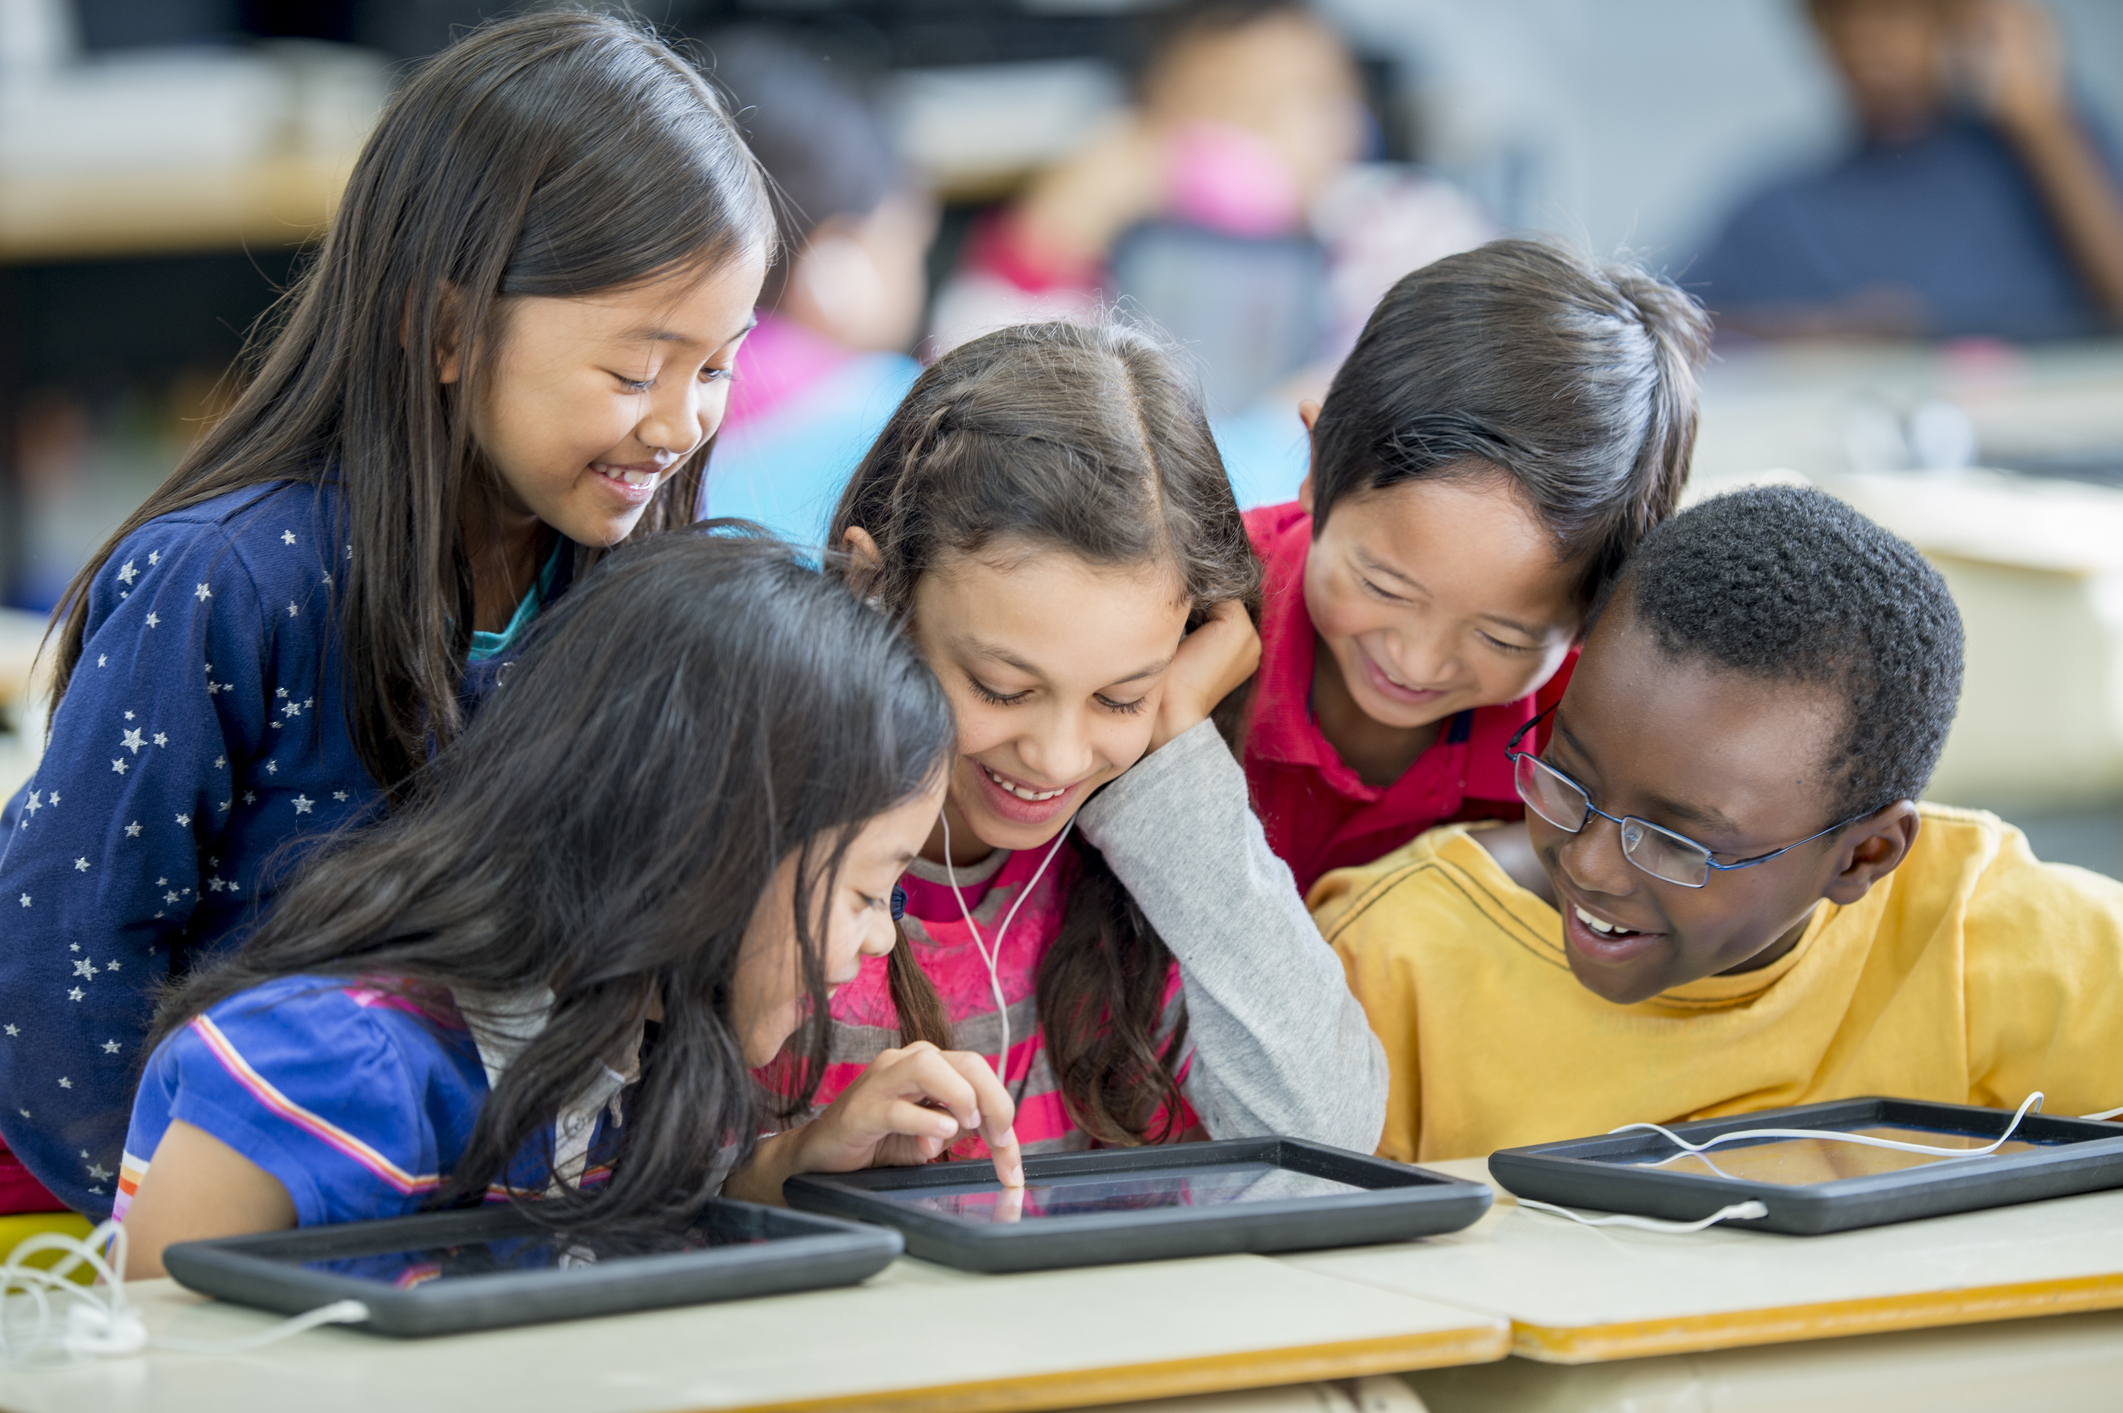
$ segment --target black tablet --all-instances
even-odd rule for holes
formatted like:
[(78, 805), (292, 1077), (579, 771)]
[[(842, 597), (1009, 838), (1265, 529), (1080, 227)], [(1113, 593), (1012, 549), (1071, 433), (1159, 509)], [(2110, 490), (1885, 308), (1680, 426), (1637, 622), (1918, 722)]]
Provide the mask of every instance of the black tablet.
[(689, 1228), (654, 1235), (578, 1238), (554, 1234), (509, 1205), (171, 1245), (164, 1254), (165, 1269), (182, 1285), (208, 1295), (276, 1311), (298, 1314), (344, 1298), (361, 1300), (371, 1312), (365, 1328), (392, 1335), (423, 1336), (859, 1283), (901, 1254), (901, 1238), (890, 1230), (738, 1202), (710, 1202)]
[(1264, 1252), (1391, 1242), (1458, 1230), (1477, 1221), (1493, 1200), (1488, 1186), (1300, 1140), (1271, 1137), (1028, 1156), (1023, 1189), (1001, 1188), (991, 1162), (955, 1162), (791, 1178), (783, 1191), (793, 1207), (888, 1225), (904, 1234), (909, 1254), (968, 1270), (998, 1272), (1243, 1252)]
[[(1657, 1133), (1643, 1129), (1498, 1151), (1488, 1159), (1491, 1178), (1517, 1196), (1572, 1207), (1690, 1221), (1751, 1198), (1764, 1204), (1769, 1215), (1726, 1224), (1798, 1235), (1819, 1234), (2123, 1186), (2123, 1125), (2028, 1113), (1998, 1150), (1982, 1156), (1950, 1157), (1815, 1138), (1744, 1139), (1693, 1155)], [(1981, 1149), (1994, 1143), (2014, 1121), (2011, 1112), (1979, 1107), (1888, 1098), (1861, 1098), (1667, 1126), (1694, 1145), (1718, 1134), (1772, 1128), (1848, 1133), (1934, 1147)]]

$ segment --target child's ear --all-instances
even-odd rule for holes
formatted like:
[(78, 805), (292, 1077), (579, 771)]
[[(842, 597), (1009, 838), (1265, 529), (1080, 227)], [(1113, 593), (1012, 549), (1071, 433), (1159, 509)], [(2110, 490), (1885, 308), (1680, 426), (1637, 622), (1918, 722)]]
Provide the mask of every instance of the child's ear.
[(1920, 817), (1913, 802), (1900, 799), (1859, 824), (1854, 841), (1843, 844), (1845, 864), (1824, 891), (1824, 898), (1841, 906), (1853, 905), (1866, 895), (1875, 882), (1892, 872), (1906, 857), (1919, 831)]
[(454, 384), (462, 377), (462, 315), (463, 301), (455, 286), (445, 283), (441, 290), (437, 310), (438, 337), (435, 356), (438, 383)]
[(863, 527), (851, 526), (843, 534), (842, 547), (850, 562), (849, 586), (860, 597), (868, 598), (883, 569), (883, 559), (881, 551), (873, 536)]

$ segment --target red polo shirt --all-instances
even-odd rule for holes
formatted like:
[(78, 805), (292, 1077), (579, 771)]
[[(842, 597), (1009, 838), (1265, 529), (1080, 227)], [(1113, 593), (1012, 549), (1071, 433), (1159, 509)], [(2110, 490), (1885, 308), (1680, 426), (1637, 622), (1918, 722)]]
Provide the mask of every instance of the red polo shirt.
[(1369, 863), (1439, 823), (1476, 819), (1523, 817), (1504, 747), (1526, 721), (1561, 697), (1576, 659), (1575, 649), (1548, 684), (1518, 701), (1460, 711), (1399, 779), (1384, 787), (1368, 786), (1342, 759), (1320, 730), (1310, 706), (1317, 636), (1304, 600), (1304, 572), (1313, 522), (1295, 501), (1245, 512), (1246, 528), (1265, 569), (1261, 664), (1254, 682), (1244, 764), (1254, 803), (1271, 846), (1290, 866), (1302, 891), (1333, 868)]

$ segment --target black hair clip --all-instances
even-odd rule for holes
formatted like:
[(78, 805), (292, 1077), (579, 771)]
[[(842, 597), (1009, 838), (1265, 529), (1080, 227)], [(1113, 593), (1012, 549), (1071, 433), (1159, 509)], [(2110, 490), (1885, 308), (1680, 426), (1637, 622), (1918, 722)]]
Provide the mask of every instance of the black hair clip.
[(891, 916), (895, 922), (902, 920), (905, 914), (906, 902), (906, 894), (903, 888), (896, 886), (891, 891)]

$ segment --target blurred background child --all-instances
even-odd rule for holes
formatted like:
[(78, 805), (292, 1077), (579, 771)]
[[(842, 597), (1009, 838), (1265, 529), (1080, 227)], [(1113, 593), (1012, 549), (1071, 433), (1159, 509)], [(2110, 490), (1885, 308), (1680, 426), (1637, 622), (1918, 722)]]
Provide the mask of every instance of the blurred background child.
[(2109, 134), (2072, 91), (2053, 18), (2033, 0), (1809, 0), (1807, 8), (1849, 106), (1857, 141), (1833, 163), (1774, 183), (1744, 202), (1688, 276), (1728, 329), (1763, 334), (1983, 335), (2029, 339), (2082, 335), (2113, 327), (2123, 314), (2123, 171)]
[(776, 191), (784, 253), (762, 293), (760, 324), (746, 340), (707, 491), (710, 513), (752, 518), (799, 542), (820, 543), (841, 487), (920, 370), (910, 355), (928, 295), (924, 260), (936, 226), (935, 204), (900, 161), (874, 107), (857, 87), (790, 43), (758, 31), (718, 37), (712, 44), (718, 80), (733, 93), (736, 118)]

